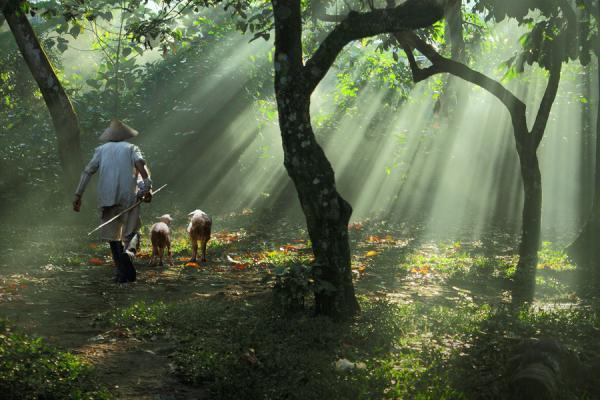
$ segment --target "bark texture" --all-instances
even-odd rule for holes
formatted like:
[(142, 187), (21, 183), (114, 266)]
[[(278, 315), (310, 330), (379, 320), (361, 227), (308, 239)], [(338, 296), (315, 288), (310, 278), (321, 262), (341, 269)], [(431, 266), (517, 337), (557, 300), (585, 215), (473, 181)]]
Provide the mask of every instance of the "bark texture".
[(51, 116), (56, 131), (59, 160), (64, 172), (65, 178), (63, 182), (66, 190), (72, 190), (82, 167), (82, 155), (80, 143), (80, 130), (78, 120), (72, 105), (37, 37), (26, 15), (22, 10), (22, 1), (11, 0), (7, 2), (2, 11), (11, 30), (20, 51), (40, 89)]

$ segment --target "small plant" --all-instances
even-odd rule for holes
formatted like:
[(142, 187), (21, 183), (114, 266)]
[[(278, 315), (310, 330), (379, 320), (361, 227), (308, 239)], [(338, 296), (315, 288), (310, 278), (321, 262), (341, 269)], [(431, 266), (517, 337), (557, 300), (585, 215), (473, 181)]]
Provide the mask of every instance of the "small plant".
[(303, 264), (292, 264), (285, 266), (281, 266), (275, 269), (274, 273), (275, 279), (275, 284), (273, 290), (274, 300), (275, 304), (284, 310), (293, 312), (303, 310), (306, 296), (309, 294), (314, 282), (310, 275), (310, 266)]
[(126, 327), (132, 331), (138, 336), (150, 336), (164, 333), (165, 325), (165, 315), (167, 315), (167, 304), (160, 302), (147, 304), (143, 301), (135, 303), (129, 307), (120, 310), (113, 315), (112, 322), (117, 325)]

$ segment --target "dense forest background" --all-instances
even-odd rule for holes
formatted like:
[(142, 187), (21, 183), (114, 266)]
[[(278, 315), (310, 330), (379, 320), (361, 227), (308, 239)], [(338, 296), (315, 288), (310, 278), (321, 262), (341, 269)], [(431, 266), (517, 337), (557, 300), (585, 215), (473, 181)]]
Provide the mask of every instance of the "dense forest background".
[[(201, 206), (219, 214), (245, 207), (299, 213), (283, 164), (272, 83), (272, 43), (242, 35), (224, 12), (206, 11), (206, 15), (186, 18), (183, 32), (190, 35), (188, 40), (173, 43), (170, 48), (129, 52), (119, 68), (123, 86), (117, 95), (111, 89), (111, 67), (101, 49), (91, 50), (96, 42), (86, 29), (75, 37), (54, 31), (56, 25), (40, 19), (36, 27), (43, 43), (64, 43), (63, 52), (55, 45), (48, 49), (80, 118), (82, 147), (87, 158), (98, 144), (97, 138), (112, 117), (119, 116), (143, 133), (136, 140), (146, 154), (156, 182), (169, 183), (169, 189), (185, 210)], [(380, 42), (354, 43), (343, 53), (312, 98), (313, 119), (319, 137), (335, 169), (340, 190), (354, 206), (353, 217), (358, 220), (376, 216), (393, 221), (423, 224), (432, 233), (449, 230), (475, 238), (495, 226), (518, 233), (522, 196), (517, 157), (507, 115), (492, 96), (469, 84), (455, 81), (460, 107), (449, 119), (434, 111), (445, 77), (413, 85), (407, 61), (396, 62), (392, 51), (379, 51)], [(568, 242), (581, 226), (592, 199), (594, 125), (596, 85), (592, 67), (570, 63), (563, 73), (559, 94), (539, 154), (544, 183), (543, 227), (546, 234)], [(52, 124), (44, 103), (9, 32), (2, 32), (3, 106), (2, 146), (4, 169), (15, 172), (2, 179), (3, 209), (7, 218), (35, 213), (40, 200), (56, 209), (70, 207), (59, 195), (60, 172)], [(521, 32), (514, 22), (503, 22), (486, 29), (485, 36), (470, 43), (478, 70), (500, 79), (507, 73), (500, 65), (518, 51)], [(535, 69), (505, 81), (534, 110), (543, 93), (544, 77)], [(28, 212), (13, 212), (17, 206)]]

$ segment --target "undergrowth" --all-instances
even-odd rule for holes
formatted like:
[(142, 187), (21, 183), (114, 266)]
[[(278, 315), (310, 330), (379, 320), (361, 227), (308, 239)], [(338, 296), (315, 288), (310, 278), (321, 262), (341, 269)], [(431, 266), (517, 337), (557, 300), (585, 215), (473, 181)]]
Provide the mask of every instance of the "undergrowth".
[(91, 366), (72, 354), (61, 351), (47, 344), (40, 338), (35, 338), (12, 330), (5, 321), (0, 320), (0, 397), (7, 400), (16, 399), (111, 399), (112, 397), (108, 391), (99, 387), (94, 381)]
[[(160, 334), (179, 344), (172, 356), (176, 374), (183, 382), (206, 386), (216, 398), (231, 399), (322, 399), (358, 399), (391, 398), (434, 399), (508, 398), (508, 360), (522, 341), (534, 337), (555, 337), (568, 343), (571, 350), (580, 354), (599, 332), (599, 319), (596, 311), (575, 309), (535, 310), (514, 313), (500, 306), (478, 305), (464, 301), (452, 307), (419, 302), (400, 304), (361, 296), (362, 313), (351, 321), (341, 323), (303, 313), (290, 317), (283, 317), (265, 296), (231, 301), (223, 297), (175, 304), (157, 303), (139, 303), (114, 313), (112, 323), (128, 330), (141, 339)], [(568, 387), (564, 391), (565, 399), (585, 398), (582, 389)]]

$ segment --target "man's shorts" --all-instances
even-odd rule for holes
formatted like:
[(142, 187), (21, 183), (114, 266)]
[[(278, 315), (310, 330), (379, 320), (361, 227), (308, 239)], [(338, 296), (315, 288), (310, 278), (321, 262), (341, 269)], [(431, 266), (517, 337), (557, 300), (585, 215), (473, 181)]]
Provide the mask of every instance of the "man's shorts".
[[(140, 207), (138, 206), (129, 211), (101, 229), (101, 239), (107, 241), (117, 241), (122, 240), (134, 232), (138, 232), (141, 226), (140, 213)], [(128, 207), (117, 205), (107, 207), (101, 207), (101, 219), (102, 223), (106, 222)]]

